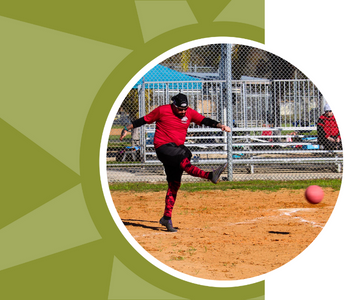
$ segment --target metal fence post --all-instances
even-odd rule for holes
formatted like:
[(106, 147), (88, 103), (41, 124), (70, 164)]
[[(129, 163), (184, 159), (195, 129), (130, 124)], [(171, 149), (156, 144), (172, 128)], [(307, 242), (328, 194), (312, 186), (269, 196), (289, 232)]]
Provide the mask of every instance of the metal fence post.
[(226, 82), (227, 90), (226, 88), (227, 93), (226, 97), (227, 103), (226, 108), (227, 106), (227, 125), (231, 128), (231, 132), (227, 133), (227, 161), (228, 165), (227, 167), (228, 177), (228, 181), (233, 181), (233, 162), (232, 139), (233, 120), (232, 101), (232, 90), (231, 57), (231, 48), (232, 48), (231, 44), (226, 44), (226, 66), (225, 70), (226, 74)]
[[(145, 114), (145, 78), (143, 77), (142, 81), (142, 85), (138, 87), (138, 107), (139, 113), (138, 111), (139, 118), (143, 117)], [(146, 144), (145, 133), (145, 129), (146, 128), (142, 127), (138, 130), (140, 130), (140, 146), (141, 162), (144, 163), (146, 159)]]

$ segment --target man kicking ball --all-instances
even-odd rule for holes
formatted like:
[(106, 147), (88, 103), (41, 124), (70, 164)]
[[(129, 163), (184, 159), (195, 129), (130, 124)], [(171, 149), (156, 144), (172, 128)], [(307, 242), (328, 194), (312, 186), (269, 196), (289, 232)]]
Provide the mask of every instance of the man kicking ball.
[(134, 121), (130, 124), (125, 126), (121, 133), (120, 141), (127, 135), (129, 130), (139, 127), (145, 124), (150, 124), (156, 121), (156, 128), (154, 138), (154, 146), (158, 159), (163, 163), (167, 177), (168, 189), (166, 194), (164, 215), (159, 222), (166, 227), (168, 231), (176, 233), (177, 229), (173, 227), (171, 217), (177, 194), (181, 184), (181, 180), (183, 171), (190, 175), (210, 180), (214, 184), (218, 183), (221, 173), (225, 170), (227, 163), (223, 165), (211, 172), (206, 172), (191, 164), (190, 160), (192, 156), (191, 151), (184, 145), (189, 125), (192, 122), (198, 125), (203, 125), (220, 129), (227, 132), (231, 131), (230, 127), (222, 124), (219, 122), (203, 116), (196, 111), (188, 107), (188, 100), (186, 95), (180, 93), (171, 98), (174, 103), (160, 106), (155, 109), (145, 116)]

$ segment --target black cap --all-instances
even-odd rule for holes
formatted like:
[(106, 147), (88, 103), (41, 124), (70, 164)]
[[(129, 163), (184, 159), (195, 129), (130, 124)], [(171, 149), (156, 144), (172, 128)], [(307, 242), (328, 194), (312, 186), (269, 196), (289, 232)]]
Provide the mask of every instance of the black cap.
[(187, 108), (188, 106), (188, 101), (187, 96), (181, 93), (178, 94), (172, 97), (173, 104), (177, 107), (182, 108)]

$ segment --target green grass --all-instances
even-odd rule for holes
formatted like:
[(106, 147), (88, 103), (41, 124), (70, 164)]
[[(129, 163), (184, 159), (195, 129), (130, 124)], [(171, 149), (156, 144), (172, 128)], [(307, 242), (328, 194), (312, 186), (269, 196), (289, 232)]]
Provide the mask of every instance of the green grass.
[(118, 141), (120, 136), (110, 136), (110, 138), (108, 142), (108, 147), (119, 147), (117, 148), (129, 146), (131, 145), (131, 138), (129, 137), (124, 138), (122, 142), (111, 142), (114, 141)]
[[(276, 191), (282, 189), (304, 189), (311, 185), (318, 185), (324, 188), (331, 188), (334, 190), (340, 190), (341, 183), (341, 179), (319, 179), (317, 180), (309, 180), (287, 181), (259, 181), (261, 180), (249, 181), (221, 182), (215, 185), (207, 181), (195, 183), (182, 183), (180, 190), (192, 192), (206, 190), (229, 190), (234, 189), (239, 190), (262, 191)], [(118, 183), (110, 184), (109, 187), (111, 191), (124, 191), (147, 192), (153, 192), (164, 191), (168, 188), (166, 183)]]
[[(119, 140), (120, 136), (121, 135), (110, 135), (109, 138), (109, 140)], [(124, 138), (127, 139), (129, 138)]]

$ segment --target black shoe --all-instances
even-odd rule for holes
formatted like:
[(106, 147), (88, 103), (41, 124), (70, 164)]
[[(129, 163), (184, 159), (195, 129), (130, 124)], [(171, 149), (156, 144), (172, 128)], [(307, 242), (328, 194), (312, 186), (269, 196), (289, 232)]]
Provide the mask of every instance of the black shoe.
[(227, 163), (225, 163), (225, 164), (219, 167), (215, 170), (212, 173), (212, 177), (211, 175), (210, 181), (215, 184), (217, 184), (219, 182), (220, 178), (220, 176), (227, 166)]
[(167, 230), (171, 232), (177, 232), (177, 229), (173, 227), (171, 219), (169, 220), (164, 219), (164, 217), (162, 217), (159, 222), (161, 225), (166, 226)]

